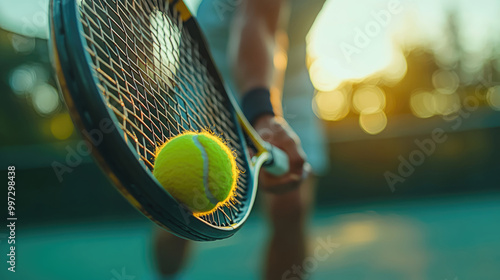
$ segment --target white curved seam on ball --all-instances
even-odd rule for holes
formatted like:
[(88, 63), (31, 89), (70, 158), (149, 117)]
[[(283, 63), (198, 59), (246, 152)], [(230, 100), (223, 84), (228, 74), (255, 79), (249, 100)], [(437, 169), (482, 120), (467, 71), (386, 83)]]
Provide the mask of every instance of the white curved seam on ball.
[(198, 139), (198, 135), (194, 135), (192, 138), (195, 145), (200, 151), (202, 156), (203, 162), (203, 182), (205, 194), (209, 201), (214, 205), (218, 203), (219, 201), (214, 197), (209, 188), (209, 160), (208, 155), (204, 147)]

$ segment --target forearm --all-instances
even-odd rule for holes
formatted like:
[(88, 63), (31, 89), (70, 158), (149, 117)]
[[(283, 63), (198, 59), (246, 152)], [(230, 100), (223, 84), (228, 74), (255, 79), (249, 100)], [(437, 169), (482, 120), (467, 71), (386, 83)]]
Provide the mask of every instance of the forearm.
[[(288, 173), (279, 177), (273, 176), (263, 171), (259, 179), (262, 183), (261, 187), (266, 185), (269, 191), (281, 192), (296, 188), (301, 182), (306, 171), (304, 171), (305, 155), (297, 136), (283, 118), (275, 117), (277, 112), (271, 103), (271, 89), (275, 76), (274, 56), (277, 44), (276, 37), (281, 20), (288, 19), (285, 17), (280, 19), (286, 0), (243, 0), (242, 6), (233, 24), (229, 48), (233, 71), (233, 75), (238, 91), (241, 96), (241, 109), (248, 120), (261, 136), (267, 134), (266, 141), (285, 152), (288, 156), (290, 169)], [(279, 70), (283, 71), (286, 66), (282, 65)]]
[(260, 88), (270, 88), (273, 82), (274, 67), (273, 58), (276, 45), (275, 37), (278, 27), (279, 16), (283, 5), (284, 0), (245, 0), (240, 11), (240, 15), (235, 20), (232, 30), (232, 39), (230, 44), (232, 69), (238, 91), (243, 95), (251, 89)]

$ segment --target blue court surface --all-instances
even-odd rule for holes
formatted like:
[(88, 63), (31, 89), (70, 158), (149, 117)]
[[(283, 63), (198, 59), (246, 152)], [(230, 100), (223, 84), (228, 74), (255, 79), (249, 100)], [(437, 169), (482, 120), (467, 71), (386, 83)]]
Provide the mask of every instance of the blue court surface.
[[(377, 280), (420, 280), (424, 279), (449, 280), (500, 280), (500, 192), (488, 194), (406, 201), (380, 202), (373, 204), (344, 206), (336, 209), (316, 210), (312, 220), (310, 245), (312, 250), (323, 246), (321, 258), (309, 258), (302, 264), (311, 275), (308, 279)], [(141, 220), (130, 221), (56, 225), (18, 230), (18, 241), (17, 272), (0, 279), (39, 279), (56, 280), (60, 279), (150, 280), (156, 279), (151, 253), (151, 240), (152, 224), (145, 218)], [(265, 245), (266, 226), (258, 209), (239, 233), (227, 240), (208, 243), (198, 243), (194, 246), (190, 263), (179, 279), (259, 279)], [(282, 279), (299, 279), (291, 275)], [(330, 242), (330, 248), (325, 249), (324, 244)]]

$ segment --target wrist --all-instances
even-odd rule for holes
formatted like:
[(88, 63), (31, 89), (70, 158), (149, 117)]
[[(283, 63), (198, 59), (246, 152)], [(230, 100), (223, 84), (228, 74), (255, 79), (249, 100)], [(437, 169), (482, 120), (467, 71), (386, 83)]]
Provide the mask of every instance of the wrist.
[(263, 87), (255, 88), (246, 92), (243, 97), (241, 101), (242, 109), (243, 113), (247, 119), (251, 123), (249, 124), (255, 125), (258, 120), (265, 116), (271, 117), (275, 116), (274, 110), (271, 101), (270, 89)]
[(253, 124), (252, 124), (255, 129), (265, 128), (269, 128), (270, 127), (272, 122), (275, 117), (274, 115), (266, 114), (260, 116), (255, 119)]

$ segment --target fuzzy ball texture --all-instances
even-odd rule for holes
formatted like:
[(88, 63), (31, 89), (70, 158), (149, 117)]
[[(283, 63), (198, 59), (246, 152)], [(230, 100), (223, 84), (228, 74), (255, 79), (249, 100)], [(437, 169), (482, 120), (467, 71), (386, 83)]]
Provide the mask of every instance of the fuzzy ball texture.
[(170, 140), (157, 150), (153, 174), (164, 188), (177, 200), (186, 206), (194, 213), (202, 213), (211, 211), (221, 204), (225, 203), (231, 198), (237, 182), (238, 172), (234, 156), (230, 149), (217, 137), (207, 132), (195, 133), (189, 132), (170, 139)]

